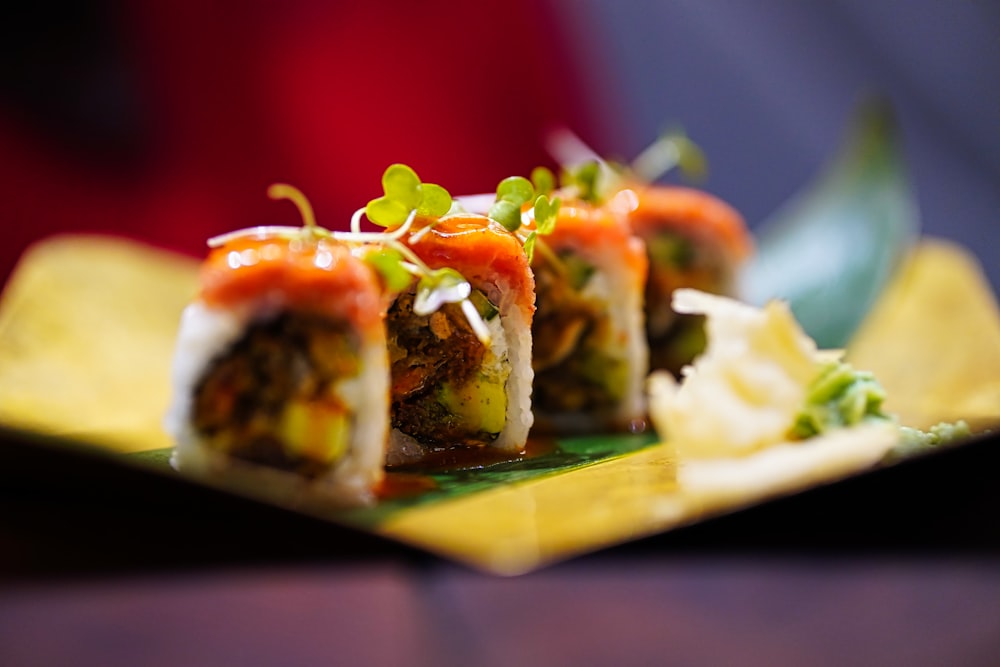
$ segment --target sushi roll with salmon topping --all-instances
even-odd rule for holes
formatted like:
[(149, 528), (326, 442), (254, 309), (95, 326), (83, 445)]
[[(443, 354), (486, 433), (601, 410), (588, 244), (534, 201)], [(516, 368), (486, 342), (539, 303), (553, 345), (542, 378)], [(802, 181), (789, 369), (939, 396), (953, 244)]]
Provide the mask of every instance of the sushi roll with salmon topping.
[(393, 196), (393, 178), (410, 181), (409, 189), (422, 188), (412, 171), (396, 164), (385, 173), (386, 196), (366, 207), (367, 218), (388, 227), (387, 233), (401, 244), (405, 261), (419, 269), (406, 287), (400, 290), (387, 309), (386, 324), (391, 371), (391, 431), (387, 463), (390, 467), (420, 464), (458, 447), (507, 456), (523, 452), (533, 420), (531, 410), (531, 324), (534, 313), (534, 281), (521, 243), (517, 237), (488, 218), (453, 207), (450, 196), (430, 207), (403, 204), (394, 214), (383, 215), (390, 202), (404, 200), (406, 195)]
[(674, 291), (681, 288), (690, 288), (717, 295), (732, 296), (736, 295), (738, 270), (752, 252), (752, 241), (742, 216), (730, 205), (708, 192), (690, 187), (659, 185), (635, 185), (628, 189), (634, 196), (634, 205), (627, 211), (627, 220), (634, 233), (644, 241), (649, 261), (649, 274), (645, 289), (645, 327), (650, 353), (650, 369), (671, 371), (675, 376), (705, 348), (703, 317), (676, 313), (671, 306)]
[(648, 277), (644, 290), (644, 315), (651, 370), (667, 370), (676, 375), (704, 349), (705, 341), (702, 316), (675, 313), (671, 307), (673, 292), (681, 287), (725, 296), (736, 296), (738, 275), (742, 265), (753, 252), (752, 237), (742, 216), (726, 202), (704, 190), (689, 186), (656, 184), (657, 179), (677, 166), (690, 179), (702, 179), (707, 171), (706, 159), (698, 147), (680, 130), (663, 134), (628, 165), (610, 163), (599, 156), (569, 131), (561, 130), (549, 136), (549, 149), (564, 167), (564, 189), (571, 189), (588, 202), (608, 208), (625, 219), (632, 232), (644, 242), (649, 264)]
[(532, 324), (533, 412), (537, 431), (549, 434), (565, 434), (612, 431), (641, 427), (645, 414), (643, 383), (648, 372), (648, 355), (642, 325), (642, 292), (648, 264), (642, 241), (635, 237), (621, 215), (582, 200), (573, 188), (554, 190), (555, 175), (541, 166), (533, 171), (530, 179), (512, 176), (500, 183), (494, 197), (477, 195), (461, 199), (488, 211), (489, 217), (516, 234), (523, 243), (535, 281), (536, 309)]
[(645, 414), (643, 383), (648, 371), (648, 352), (643, 330), (642, 294), (647, 272), (647, 260), (643, 244), (620, 218), (606, 209), (578, 200), (562, 200), (553, 229), (536, 243), (531, 266), (536, 280), (536, 313), (532, 332), (534, 341), (533, 362), (534, 373), (533, 409), (541, 430), (560, 433), (616, 431), (626, 429), (642, 421)]
[(181, 472), (293, 504), (317, 502), (352, 505), (371, 502), (382, 477), (388, 428), (389, 369), (384, 320), (384, 290), (377, 272), (353, 254), (346, 244), (314, 234), (307, 228), (255, 228), (217, 239), (200, 272), (200, 293), (182, 314), (173, 367), (173, 398), (164, 425), (177, 442), (171, 463)]

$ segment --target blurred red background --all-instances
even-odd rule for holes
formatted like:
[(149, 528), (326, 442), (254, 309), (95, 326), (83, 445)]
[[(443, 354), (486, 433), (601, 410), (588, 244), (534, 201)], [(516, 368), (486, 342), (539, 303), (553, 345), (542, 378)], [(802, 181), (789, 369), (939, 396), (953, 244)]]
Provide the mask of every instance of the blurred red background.
[(0, 188), (6, 233), (0, 249), (0, 280), (6, 279), (18, 256), (31, 242), (63, 230), (119, 233), (199, 256), (209, 235), (255, 224), (298, 224), (293, 207), (268, 201), (265, 187), (276, 181), (292, 183), (308, 194), (322, 226), (345, 229), (352, 212), (380, 193), (380, 173), (392, 162), (407, 162), (424, 180), (441, 184), (456, 194), (493, 190), (500, 179), (549, 161), (539, 142), (545, 127), (559, 122), (586, 134), (594, 119), (579, 101), (578, 85), (553, 18), (528, 0), (482, 0), (474, 2), (384, 0), (368, 3), (295, 2), (212, 3), (91, 3), (55, 13), (44, 7), (21, 7), (5, 22), (0, 119)]

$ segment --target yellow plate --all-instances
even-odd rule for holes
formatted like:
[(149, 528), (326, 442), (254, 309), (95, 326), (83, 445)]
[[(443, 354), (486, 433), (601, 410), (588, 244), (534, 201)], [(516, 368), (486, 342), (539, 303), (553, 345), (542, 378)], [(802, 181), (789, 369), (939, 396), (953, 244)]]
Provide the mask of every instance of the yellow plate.
[[(164, 450), (172, 445), (159, 425), (170, 392), (170, 365), (180, 312), (195, 293), (197, 261), (113, 237), (59, 236), (34, 246), (24, 257), (0, 300), (0, 425), (90, 442), (94, 447), (123, 454)], [(618, 452), (581, 460), (566, 469), (489, 484), (484, 488), (370, 513), (323, 512), (324, 518), (355, 525), (490, 572), (513, 575), (578, 554), (677, 527), (872, 468), (896, 441), (893, 430), (875, 427), (831, 435), (805, 445), (777, 447), (751, 460), (679, 465), (669, 444), (629, 443)], [(907, 424), (924, 429), (940, 421), (967, 420), (976, 431), (994, 425), (1000, 416), (1000, 317), (996, 301), (975, 260), (962, 247), (927, 238), (917, 246), (848, 349), (848, 359), (859, 369), (873, 370), (890, 397), (885, 405)]]

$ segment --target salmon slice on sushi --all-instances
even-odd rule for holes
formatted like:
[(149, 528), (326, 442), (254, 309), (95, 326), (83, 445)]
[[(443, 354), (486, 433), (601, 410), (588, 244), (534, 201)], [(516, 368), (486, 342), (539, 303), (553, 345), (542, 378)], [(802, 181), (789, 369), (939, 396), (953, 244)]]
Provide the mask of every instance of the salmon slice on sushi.
[(382, 478), (388, 427), (389, 368), (383, 316), (384, 292), (379, 275), (344, 243), (317, 235), (307, 228), (257, 228), (216, 239), (200, 273), (200, 292), (183, 313), (173, 365), (173, 398), (164, 425), (177, 442), (171, 463), (182, 472), (293, 504), (316, 502), (351, 505), (371, 502)]

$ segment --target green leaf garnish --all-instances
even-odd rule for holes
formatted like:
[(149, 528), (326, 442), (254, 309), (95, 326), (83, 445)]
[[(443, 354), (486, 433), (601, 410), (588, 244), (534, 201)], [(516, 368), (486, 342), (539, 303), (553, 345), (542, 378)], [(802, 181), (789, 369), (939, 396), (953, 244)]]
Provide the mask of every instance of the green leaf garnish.
[(419, 191), (421, 195), (421, 200), (420, 204), (417, 208), (418, 213), (432, 217), (439, 217), (445, 215), (450, 209), (452, 205), (452, 199), (447, 190), (437, 184), (426, 183), (419, 186)]
[(580, 199), (593, 203), (598, 203), (598, 181), (601, 171), (601, 164), (596, 160), (585, 162), (575, 168), (563, 170), (562, 181), (564, 186), (576, 187)]
[(692, 141), (685, 135), (675, 136), (676, 144), (679, 152), (678, 165), (683, 175), (689, 179), (695, 181), (703, 181), (707, 178), (708, 172), (708, 162), (703, 150)]
[(681, 128), (674, 128), (664, 133), (638, 155), (632, 162), (628, 169), (644, 182), (654, 182), (674, 168), (679, 168), (684, 177), (692, 181), (703, 181), (707, 177), (708, 169), (707, 159), (702, 151), (687, 135)]
[(400, 225), (416, 213), (432, 217), (439, 217), (451, 210), (452, 198), (446, 189), (438, 185), (430, 183), (422, 183), (414, 170), (405, 165), (396, 163), (389, 166), (383, 174), (382, 181), (384, 195), (369, 202), (365, 209), (365, 215), (372, 223), (386, 227)]
[(516, 231), (521, 225), (521, 206), (512, 202), (504, 200), (499, 200), (489, 210), (488, 217), (497, 222), (509, 231)]
[(531, 173), (530, 179), (534, 187), (537, 194), (543, 195), (547, 195), (555, 189), (556, 181), (555, 176), (551, 170), (543, 166), (538, 166), (533, 169)]
[(498, 185), (497, 192), (497, 196), (498, 200), (508, 201), (520, 206), (531, 200), (534, 194), (534, 187), (528, 179), (518, 176), (512, 176), (505, 179)]
[(550, 200), (546, 195), (542, 194), (537, 197), (534, 204), (535, 218), (535, 224), (538, 233), (544, 235), (550, 234), (554, 230), (558, 213), (560, 206), (560, 199), (557, 197)]
[(399, 201), (390, 199), (387, 197), (380, 197), (369, 202), (365, 209), (365, 215), (372, 222), (381, 226), (387, 227), (402, 224), (408, 217), (411, 209), (409, 209)]
[(391, 247), (382, 247), (364, 254), (363, 259), (379, 273), (383, 280), (386, 290), (393, 293), (400, 292), (408, 287), (412, 279), (412, 275), (403, 265), (404, 257), (398, 249)]
[(522, 223), (521, 214), (522, 206), (534, 197), (534, 188), (529, 180), (519, 176), (512, 176), (501, 181), (497, 188), (496, 202), (489, 210), (488, 217), (497, 222), (509, 231), (513, 232), (520, 228)]
[(554, 231), (560, 205), (560, 201), (558, 197), (551, 200), (545, 195), (539, 195), (535, 200), (534, 206), (535, 228), (525, 237), (523, 245), (529, 265), (533, 260), (534, 252), (539, 235), (548, 235)]
[(537, 231), (532, 230), (526, 237), (523, 245), (529, 265), (532, 263), (533, 259), (534, 251), (538, 235)]
[(410, 210), (415, 209), (421, 204), (422, 196), (420, 189), (421, 181), (415, 172), (408, 166), (396, 163), (389, 166), (384, 173), (382, 179), (383, 188), (386, 198), (398, 202)]

